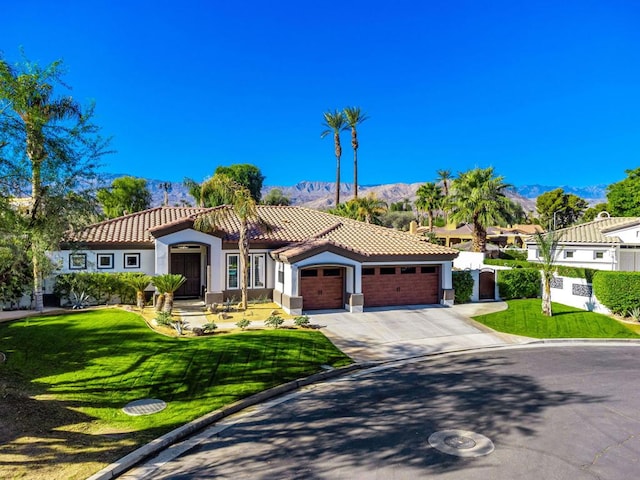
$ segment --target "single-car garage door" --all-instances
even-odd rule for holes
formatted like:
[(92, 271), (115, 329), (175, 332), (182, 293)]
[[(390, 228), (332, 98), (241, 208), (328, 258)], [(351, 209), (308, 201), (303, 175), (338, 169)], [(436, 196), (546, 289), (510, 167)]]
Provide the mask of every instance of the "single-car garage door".
[(321, 268), (314, 268), (304, 269), (300, 271), (300, 292), (303, 299), (303, 310), (335, 309), (344, 308), (344, 269), (337, 267), (323, 267)]
[(402, 305), (439, 304), (440, 281), (439, 266), (386, 266), (384, 267), (363, 267), (362, 272), (362, 287), (365, 307)]

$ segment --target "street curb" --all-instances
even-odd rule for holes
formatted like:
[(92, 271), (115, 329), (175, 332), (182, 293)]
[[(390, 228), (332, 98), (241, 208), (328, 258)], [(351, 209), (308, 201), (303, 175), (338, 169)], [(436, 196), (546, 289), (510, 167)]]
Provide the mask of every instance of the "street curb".
[(348, 366), (321, 372), (268, 389), (209, 413), (169, 432), (130, 453), (87, 478), (87, 480), (106, 480), (115, 478), (148, 457), (157, 453), (161, 450), (222, 419), (249, 407), (308, 385), (320, 382), (347, 374), (353, 371), (371, 367), (370, 363), (355, 363)]

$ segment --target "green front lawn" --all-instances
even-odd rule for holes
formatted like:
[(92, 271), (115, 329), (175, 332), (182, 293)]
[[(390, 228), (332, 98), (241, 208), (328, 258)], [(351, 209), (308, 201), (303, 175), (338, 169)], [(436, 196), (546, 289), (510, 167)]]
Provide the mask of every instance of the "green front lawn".
[[(28, 478), (83, 478), (143, 443), (208, 412), (265, 389), (319, 371), (322, 364), (338, 366), (351, 362), (318, 331), (286, 330), (265, 330), (226, 335), (190, 338), (170, 338), (152, 332), (139, 315), (117, 309), (106, 309), (33, 319), (0, 325), (0, 348), (7, 356), (7, 362), (0, 366), (0, 418), (6, 419), (0, 427), (0, 462), (5, 475), (12, 478), (27, 474)], [(169, 405), (164, 411), (153, 415), (134, 417), (124, 414), (121, 409), (128, 402), (144, 398), (159, 398)]]
[(633, 338), (640, 339), (639, 335), (622, 323), (605, 315), (586, 311), (556, 303), (552, 305), (554, 315), (550, 318), (541, 314), (541, 299), (520, 299), (507, 301), (508, 309), (500, 312), (474, 317), (475, 320), (495, 330), (506, 333), (536, 338)]

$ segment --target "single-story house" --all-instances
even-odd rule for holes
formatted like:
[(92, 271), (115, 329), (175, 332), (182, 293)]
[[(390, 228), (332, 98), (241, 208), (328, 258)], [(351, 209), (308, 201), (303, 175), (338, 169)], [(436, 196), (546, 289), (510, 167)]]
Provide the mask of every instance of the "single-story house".
[[(536, 233), (544, 231), (540, 225), (534, 225), (517, 224), (507, 227), (493, 226), (487, 227), (487, 242), (502, 247), (510, 246), (522, 248), (527, 237)], [(455, 246), (459, 249), (459, 244), (463, 244), (472, 240), (474, 229), (473, 224), (463, 224), (458, 227), (455, 225), (451, 224), (444, 227), (434, 227), (433, 232), (438, 242), (446, 246)], [(417, 229), (417, 233), (425, 234), (429, 232), (429, 228), (424, 226)]]
[[(426, 238), (301, 207), (259, 205), (257, 209), (261, 222), (250, 224), (249, 297), (270, 297), (288, 313), (299, 314), (306, 310), (337, 309), (359, 312), (367, 307), (424, 304), (453, 304), (452, 263), (458, 252), (450, 248), (430, 243)], [(238, 246), (240, 223), (232, 208), (222, 206), (213, 208), (158, 207), (98, 223), (70, 236), (60, 251), (52, 253), (62, 273), (86, 271), (99, 272), (143, 272), (150, 275), (169, 273), (184, 275), (188, 280), (176, 293), (176, 297), (202, 297), (207, 305), (240, 298), (240, 256)], [(211, 232), (197, 231), (193, 225), (199, 215), (216, 214), (216, 230)], [(49, 293), (53, 285), (50, 278), (45, 285)]]
[[(616, 217), (602, 216), (593, 221), (555, 231), (559, 237), (558, 246), (555, 256), (555, 264), (562, 265), (603, 270), (626, 271), (640, 271), (640, 217)], [(534, 236), (526, 240), (529, 261), (539, 261), (541, 257)]]

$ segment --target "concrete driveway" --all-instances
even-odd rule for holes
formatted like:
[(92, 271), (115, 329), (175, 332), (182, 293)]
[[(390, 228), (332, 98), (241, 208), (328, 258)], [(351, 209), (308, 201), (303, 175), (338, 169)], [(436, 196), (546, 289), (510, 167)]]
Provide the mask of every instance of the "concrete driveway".
[(314, 312), (310, 314), (311, 322), (318, 325), (337, 347), (358, 362), (395, 360), (436, 353), (463, 350), (473, 348), (500, 346), (517, 343), (525, 343), (528, 339), (499, 334), (471, 320), (468, 316), (506, 309), (504, 301), (491, 303), (469, 304), (451, 307), (429, 306), (383, 308), (368, 309), (365, 313), (331, 312)]

